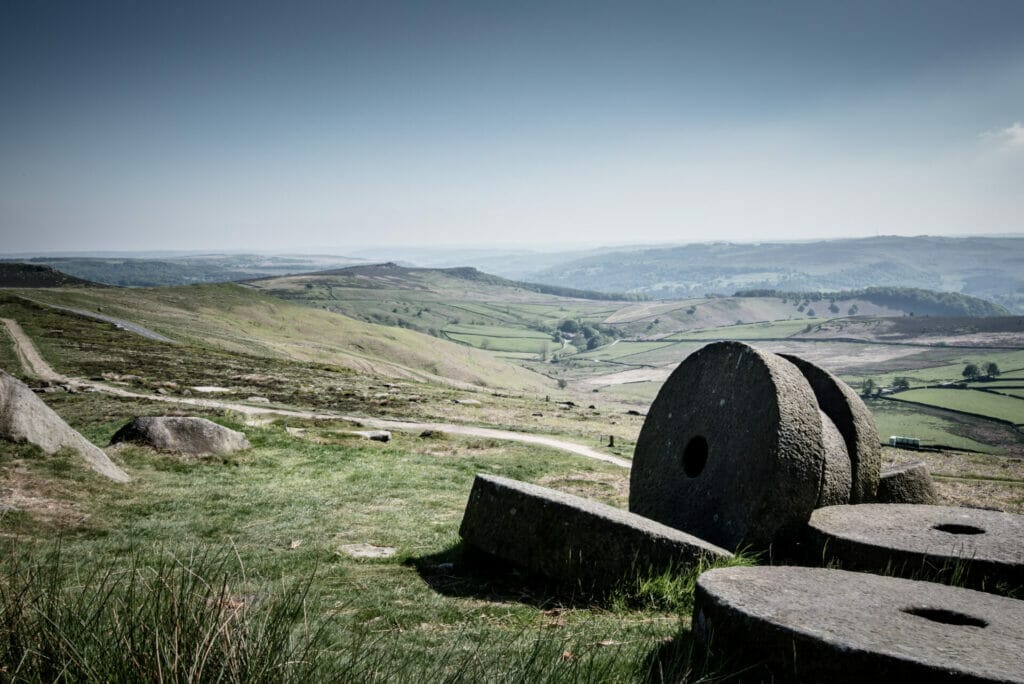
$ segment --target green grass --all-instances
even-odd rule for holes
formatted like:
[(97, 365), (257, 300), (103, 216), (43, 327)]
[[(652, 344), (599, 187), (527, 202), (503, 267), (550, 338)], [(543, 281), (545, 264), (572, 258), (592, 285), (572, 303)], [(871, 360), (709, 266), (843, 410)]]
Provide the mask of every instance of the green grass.
[(677, 340), (716, 340), (720, 339), (751, 340), (776, 339), (790, 337), (829, 320), (825, 318), (814, 318), (808, 317), (803, 319), (763, 322), (741, 325), (735, 325), (695, 331), (673, 335), (670, 339)]
[(919, 439), (926, 445), (944, 445), (949, 447), (989, 453), (1001, 453), (1002, 448), (959, 434), (963, 430), (958, 423), (942, 417), (928, 414), (916, 409), (913, 404), (883, 400), (874, 400), (869, 402), (869, 407), (875, 420), (881, 441), (886, 442), (891, 435), (915, 437)]
[(20, 378), (23, 377), (23, 369), (19, 358), (16, 353), (13, 340), (8, 333), (6, 326), (0, 323), (0, 368), (10, 374)]
[[(626, 476), (621, 469), (536, 447), (449, 437), (440, 441), (397, 432), (389, 444), (344, 441), (320, 444), (288, 434), (286, 420), (260, 428), (243, 426), (222, 415), (209, 416), (247, 433), (253, 448), (226, 459), (185, 460), (135, 447), (122, 448), (115, 456), (134, 478), (130, 486), (117, 486), (81, 467), (22, 451), (0, 457), (0, 469), (29, 471), (37, 494), (66, 502), (77, 521), (59, 530), (44, 518), (0, 518), (0, 554), (40, 559), (52, 550), (52, 540), (59, 532), (64, 571), (54, 581), (63, 617), (50, 626), (91, 638), (81, 657), (90, 663), (112, 647), (103, 639), (116, 615), (138, 615), (140, 600), (153, 617), (137, 618), (142, 632), (168, 625), (179, 608), (208, 625), (223, 623), (217, 597), (252, 597), (269, 611), (280, 600), (295, 628), (293, 648), (304, 649), (301, 627), (308, 621), (318, 644), (328, 643), (328, 672), (355, 672), (354, 679), (403, 679), (412, 675), (472, 680), (498, 672), (532, 677), (619, 681), (639, 678), (664, 639), (687, 637), (688, 588), (694, 577), (656, 578), (623, 587), (614, 601), (599, 601), (509, 574), (482, 573), (462, 563), (457, 530), (475, 472), (489, 472), (533, 482), (570, 475), (576, 484)], [(100, 445), (132, 415), (150, 412), (148, 405), (116, 398), (81, 395), (47, 395), (61, 415)], [(71, 626), (72, 617), (109, 592), (115, 611), (90, 618), (101, 632)], [(374, 560), (350, 558), (343, 547), (359, 542), (396, 548), (395, 557)], [(243, 630), (241, 639), (263, 653), (285, 649), (279, 637), (262, 639), (260, 614), (253, 612), (255, 636)], [(140, 597), (196, 577), (162, 608)], [(124, 672), (133, 649), (102, 656), (102, 673)], [(218, 673), (238, 644), (217, 644), (224, 657), (210, 662)], [(195, 556), (216, 559), (224, 564), (190, 564)], [(136, 581), (134, 604), (122, 597), (133, 589), (121, 579)], [(203, 645), (183, 647), (183, 663)], [(53, 565), (39, 560), (37, 573)], [(305, 662), (295, 662), (299, 679)], [(287, 668), (272, 671), (288, 679)], [(71, 670), (89, 679), (87, 670)]]
[[(962, 373), (968, 363), (978, 364), (982, 369), (987, 362), (996, 362), (1000, 368), (1017, 369), (1024, 367), (1024, 351), (1011, 351), (1007, 352), (974, 352), (958, 354), (955, 359), (941, 364), (924, 368), (893, 371), (870, 376), (882, 386), (889, 385), (897, 375), (909, 377), (914, 385), (938, 384), (944, 382), (961, 382), (965, 380)], [(1015, 371), (998, 376), (1002, 379), (1013, 379)]]
[(551, 387), (545, 379), (518, 366), (496, 359), (488, 354), (410, 330), (369, 324), (330, 312), (285, 302), (243, 286), (227, 284), (169, 288), (48, 290), (23, 293), (39, 301), (94, 310), (102, 306), (103, 313), (135, 322), (183, 343), (214, 351), (332, 366), (401, 379), (424, 381), (436, 384), (464, 383), (524, 391), (543, 392)]
[(891, 397), (895, 400), (948, 409), (995, 418), (1015, 424), (1024, 424), (1024, 403), (1019, 399), (980, 391), (964, 389), (918, 389), (899, 393)]

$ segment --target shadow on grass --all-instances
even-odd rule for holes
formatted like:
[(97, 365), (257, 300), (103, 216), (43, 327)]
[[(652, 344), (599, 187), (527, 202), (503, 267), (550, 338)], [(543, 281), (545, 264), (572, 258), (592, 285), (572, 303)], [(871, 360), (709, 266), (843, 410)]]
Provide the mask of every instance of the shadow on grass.
[(580, 608), (599, 605), (605, 597), (599, 592), (530, 574), (497, 557), (464, 544), (460, 541), (437, 553), (411, 558), (405, 561), (405, 565), (414, 567), (425, 583), (440, 594), (453, 597), (468, 597), (497, 602), (516, 602), (540, 608), (549, 608), (554, 606)]

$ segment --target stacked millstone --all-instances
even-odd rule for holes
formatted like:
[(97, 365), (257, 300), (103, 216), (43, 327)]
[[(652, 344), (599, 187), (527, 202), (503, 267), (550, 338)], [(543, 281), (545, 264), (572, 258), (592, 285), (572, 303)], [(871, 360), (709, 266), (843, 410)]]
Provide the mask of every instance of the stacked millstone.
[(736, 341), (710, 344), (688, 357), (670, 376), (650, 408), (635, 449), (630, 487), (630, 510), (729, 549), (764, 549), (786, 545), (798, 537), (814, 509), (824, 506), (873, 500), (879, 479), (881, 452), (877, 431), (869, 411), (850, 388), (823, 369), (801, 359), (770, 354)]

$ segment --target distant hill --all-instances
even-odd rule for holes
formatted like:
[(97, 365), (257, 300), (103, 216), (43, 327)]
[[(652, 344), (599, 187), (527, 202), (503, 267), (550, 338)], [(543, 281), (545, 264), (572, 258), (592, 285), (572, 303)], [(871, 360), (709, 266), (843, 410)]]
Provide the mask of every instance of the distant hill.
[(511, 280), (483, 272), (473, 267), (429, 268), (406, 267), (390, 262), (380, 264), (360, 265), (337, 269), (305, 273), (306, 277), (332, 277), (353, 287), (407, 286), (411, 289), (421, 289), (421, 279), (435, 275), (491, 286), (570, 298), (610, 301), (642, 301), (650, 298), (646, 295), (606, 292)]
[(763, 243), (755, 244), (705, 243), (675, 247), (621, 250), (571, 260), (529, 274), (529, 280), (561, 286), (593, 290), (643, 293), (659, 299), (700, 297), (709, 294), (730, 294), (739, 290), (761, 289), (794, 292), (858, 290), (875, 287), (898, 287), (962, 293), (993, 301), (1016, 313), (1024, 313), (1024, 238), (887, 237), (796, 243)]
[(737, 292), (735, 297), (780, 297), (787, 296), (811, 302), (846, 300), (861, 300), (896, 310), (902, 310), (915, 315), (958, 317), (974, 317), (1007, 316), (1011, 313), (1006, 308), (983, 299), (958, 293), (938, 292), (916, 288), (884, 287), (873, 287), (855, 291), (798, 293), (769, 290), (749, 290)]
[(96, 287), (102, 285), (64, 273), (46, 265), (29, 263), (7, 262), (0, 262), (0, 287), (7, 288), (41, 288), (64, 287)]
[(98, 257), (38, 257), (26, 260), (31, 263), (49, 265), (69, 274), (97, 283), (129, 287), (148, 287), (227, 282), (313, 271), (358, 263), (359, 260), (337, 256), (296, 255), (274, 256), (235, 254), (212, 254), (180, 256), (164, 258)]

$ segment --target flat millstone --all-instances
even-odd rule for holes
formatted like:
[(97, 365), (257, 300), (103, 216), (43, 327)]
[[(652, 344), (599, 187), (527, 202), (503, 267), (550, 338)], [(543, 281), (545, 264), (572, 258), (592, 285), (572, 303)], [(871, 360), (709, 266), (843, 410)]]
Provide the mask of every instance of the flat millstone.
[(813, 513), (808, 524), (810, 546), (816, 557), (826, 561), (838, 561), (844, 568), (880, 572), (885, 571), (905, 576), (919, 575), (923, 578), (959, 573), (963, 583), (980, 588), (1001, 591), (1024, 587), (1024, 516), (988, 510), (913, 504), (862, 504), (822, 508)]
[(938, 495), (927, 465), (922, 461), (913, 461), (887, 467), (882, 470), (876, 495), (876, 501), (880, 503), (893, 504), (938, 504)]
[(818, 366), (795, 355), (781, 354), (783, 358), (795, 364), (811, 385), (820, 408), (833, 422), (844, 439), (852, 473), (852, 486), (850, 494), (850, 503), (873, 502), (879, 481), (881, 466), (881, 448), (879, 436), (873, 416), (862, 400), (848, 385)]
[(623, 510), (544, 487), (492, 475), (477, 474), (468, 500), (460, 532), (467, 545), (503, 559), (532, 573), (561, 581), (584, 584), (587, 588), (605, 588), (635, 574), (676, 569), (715, 559), (732, 558), (731, 553), (695, 537)]
[(760, 566), (715, 569), (699, 576), (692, 623), (695, 644), (722, 661), (723, 674), (742, 672), (748, 681), (826, 681), (832, 684), (869, 681), (988, 682), (1024, 682), (1024, 601), (943, 585), (861, 573), (814, 568)]
[(629, 510), (733, 550), (746, 546), (760, 551), (803, 527), (818, 502), (824, 476), (823, 420), (812, 388), (796, 366), (780, 357), (735, 341), (709, 344), (685, 359), (666, 381), (650, 409), (637, 442), (632, 465)]

